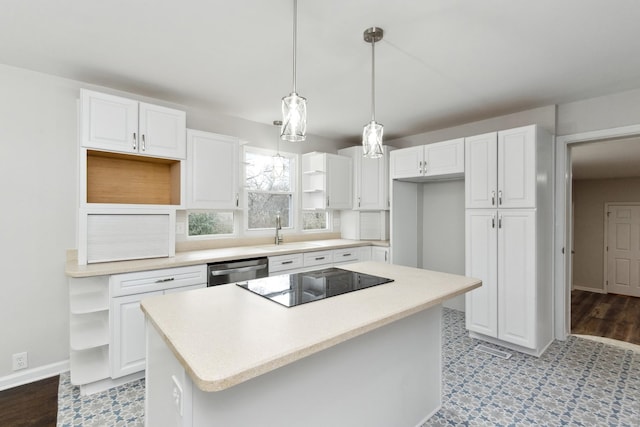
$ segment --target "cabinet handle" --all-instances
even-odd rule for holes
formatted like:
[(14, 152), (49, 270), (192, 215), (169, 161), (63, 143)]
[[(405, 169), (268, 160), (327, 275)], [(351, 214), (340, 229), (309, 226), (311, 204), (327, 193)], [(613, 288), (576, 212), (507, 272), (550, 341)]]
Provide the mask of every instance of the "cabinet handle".
[(422, 165), (423, 167), (423, 161), (419, 161), (419, 174), (422, 174), (423, 172)]
[(235, 200), (236, 198), (236, 207), (239, 207), (239, 193), (236, 193)]
[(330, 200), (328, 195), (327, 197), (327, 206), (328, 208), (330, 204)]
[(358, 197), (358, 207), (361, 207), (361, 197)]
[(316, 257), (315, 260), (324, 260), (325, 259), (324, 255), (323, 257)]
[(176, 279), (174, 277), (170, 277), (170, 278), (159, 279), (154, 283), (161, 283), (173, 281)]
[(425, 160), (423, 164), (423, 173), (426, 174), (427, 172), (427, 166), (428, 162)]
[(499, 215), (498, 220), (498, 228), (502, 228), (502, 215)]
[(291, 260), (287, 261), (285, 261), (281, 262), (281, 265), (291, 264), (294, 262)]
[(146, 151), (146, 143), (145, 136), (143, 133), (141, 136), (142, 146), (142, 150), (145, 151)]
[(495, 215), (492, 215), (491, 222), (492, 220), (492, 228), (495, 228)]
[(495, 204), (495, 191), (492, 191), (491, 194), (491, 205), (494, 206)]
[(389, 261), (388, 260), (388, 253), (389, 252), (385, 251), (385, 262)]
[(346, 253), (342, 255), (343, 257), (347, 256), (351, 256), (353, 254), (349, 253)]
[(133, 150), (137, 150), (137, 141), (136, 132), (134, 132), (133, 135)]
[(498, 204), (501, 205), (502, 205), (502, 190), (499, 190), (498, 193)]

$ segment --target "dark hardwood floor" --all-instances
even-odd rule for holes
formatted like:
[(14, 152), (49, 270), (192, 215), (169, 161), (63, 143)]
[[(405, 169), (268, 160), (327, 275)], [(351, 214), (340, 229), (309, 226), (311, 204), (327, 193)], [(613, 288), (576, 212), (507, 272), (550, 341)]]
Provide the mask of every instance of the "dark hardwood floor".
[(640, 298), (613, 294), (602, 294), (574, 289), (571, 293), (571, 329), (574, 334), (592, 335), (614, 339), (640, 345)]
[(57, 420), (58, 389), (59, 381), (59, 375), (32, 383), (6, 390), (0, 392), (0, 426), (7, 427), (18, 427), (35, 426), (39, 427), (56, 426)]

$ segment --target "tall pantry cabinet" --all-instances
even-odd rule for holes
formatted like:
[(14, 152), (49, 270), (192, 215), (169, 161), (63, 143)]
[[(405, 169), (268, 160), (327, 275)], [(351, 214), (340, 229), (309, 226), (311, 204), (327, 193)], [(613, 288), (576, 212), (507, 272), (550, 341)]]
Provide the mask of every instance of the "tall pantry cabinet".
[(466, 275), (481, 278), (483, 286), (466, 294), (466, 326), (471, 336), (529, 354), (540, 356), (553, 339), (552, 298), (553, 173), (553, 137), (538, 126), (533, 125), (466, 138), (465, 143), (465, 252)]

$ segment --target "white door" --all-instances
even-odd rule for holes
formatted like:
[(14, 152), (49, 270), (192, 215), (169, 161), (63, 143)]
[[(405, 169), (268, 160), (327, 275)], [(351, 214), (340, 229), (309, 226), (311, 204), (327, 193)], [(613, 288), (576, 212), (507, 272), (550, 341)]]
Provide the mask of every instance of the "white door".
[(498, 216), (498, 339), (529, 348), (536, 348), (536, 342), (536, 266), (535, 210), (499, 210)]
[(494, 132), (467, 138), (465, 140), (465, 204), (466, 208), (495, 208), (497, 205), (497, 134)]
[(351, 209), (353, 205), (353, 186), (352, 182), (353, 178), (352, 163), (352, 159), (348, 157), (343, 156), (326, 154), (326, 169), (327, 191), (327, 207), (331, 209)]
[(640, 297), (640, 205), (611, 205), (607, 214), (607, 241), (607, 270), (608, 292), (625, 295)]
[(141, 299), (156, 295), (162, 295), (162, 291), (153, 292), (112, 298), (110, 315), (111, 319), (111, 340), (109, 348), (110, 353), (111, 377), (116, 378), (144, 370), (146, 366), (145, 323), (144, 315), (140, 307)]
[(188, 137), (187, 176), (187, 209), (236, 209), (239, 204), (239, 188), (238, 184), (239, 166), (239, 142), (236, 138), (188, 129), (187, 133)]
[(424, 176), (432, 176), (458, 174), (464, 173), (464, 138), (454, 140), (445, 141), (424, 146), (424, 159), (423, 168)]
[(82, 146), (92, 148), (129, 153), (136, 153), (138, 149), (139, 138), (138, 131), (138, 102), (129, 99), (82, 89), (81, 94), (81, 120)]
[(536, 126), (528, 126), (509, 130), (498, 132), (498, 179), (498, 208), (536, 208)]
[(422, 176), (422, 166), (424, 158), (424, 146), (417, 146), (395, 150), (390, 153), (390, 169), (391, 179), (409, 178)]
[(493, 337), (498, 337), (497, 310), (497, 215), (496, 210), (472, 210), (466, 210), (465, 241), (465, 275), (482, 280), (482, 286), (467, 293), (465, 297), (466, 301), (466, 328), (472, 331)]
[(162, 157), (182, 159), (186, 158), (186, 145), (185, 141), (186, 121), (186, 112), (150, 104), (140, 103), (139, 110), (139, 131), (140, 135), (139, 150), (140, 154), (145, 154)]

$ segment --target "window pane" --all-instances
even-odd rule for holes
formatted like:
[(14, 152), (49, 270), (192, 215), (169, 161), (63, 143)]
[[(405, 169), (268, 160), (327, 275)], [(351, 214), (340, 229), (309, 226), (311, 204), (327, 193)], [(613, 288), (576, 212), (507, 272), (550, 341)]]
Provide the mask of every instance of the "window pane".
[(303, 212), (303, 216), (302, 220), (303, 224), (303, 230), (310, 230), (327, 229), (327, 213), (323, 211), (324, 212)]
[(248, 226), (250, 229), (263, 228), (274, 228), (276, 223), (276, 214), (280, 212), (281, 218), (281, 224), (283, 228), (291, 226), (290, 214), (291, 215), (292, 194), (269, 194), (248, 192)]
[(211, 235), (220, 234), (233, 234), (234, 228), (233, 212), (189, 212), (188, 217), (188, 235), (191, 236)]
[[(283, 157), (274, 158), (273, 156), (255, 153), (248, 151), (246, 153), (246, 186), (248, 190), (290, 192), (292, 187), (290, 174), (291, 170), (291, 158)], [(274, 165), (278, 163), (282, 166), (276, 167), (274, 172)]]

